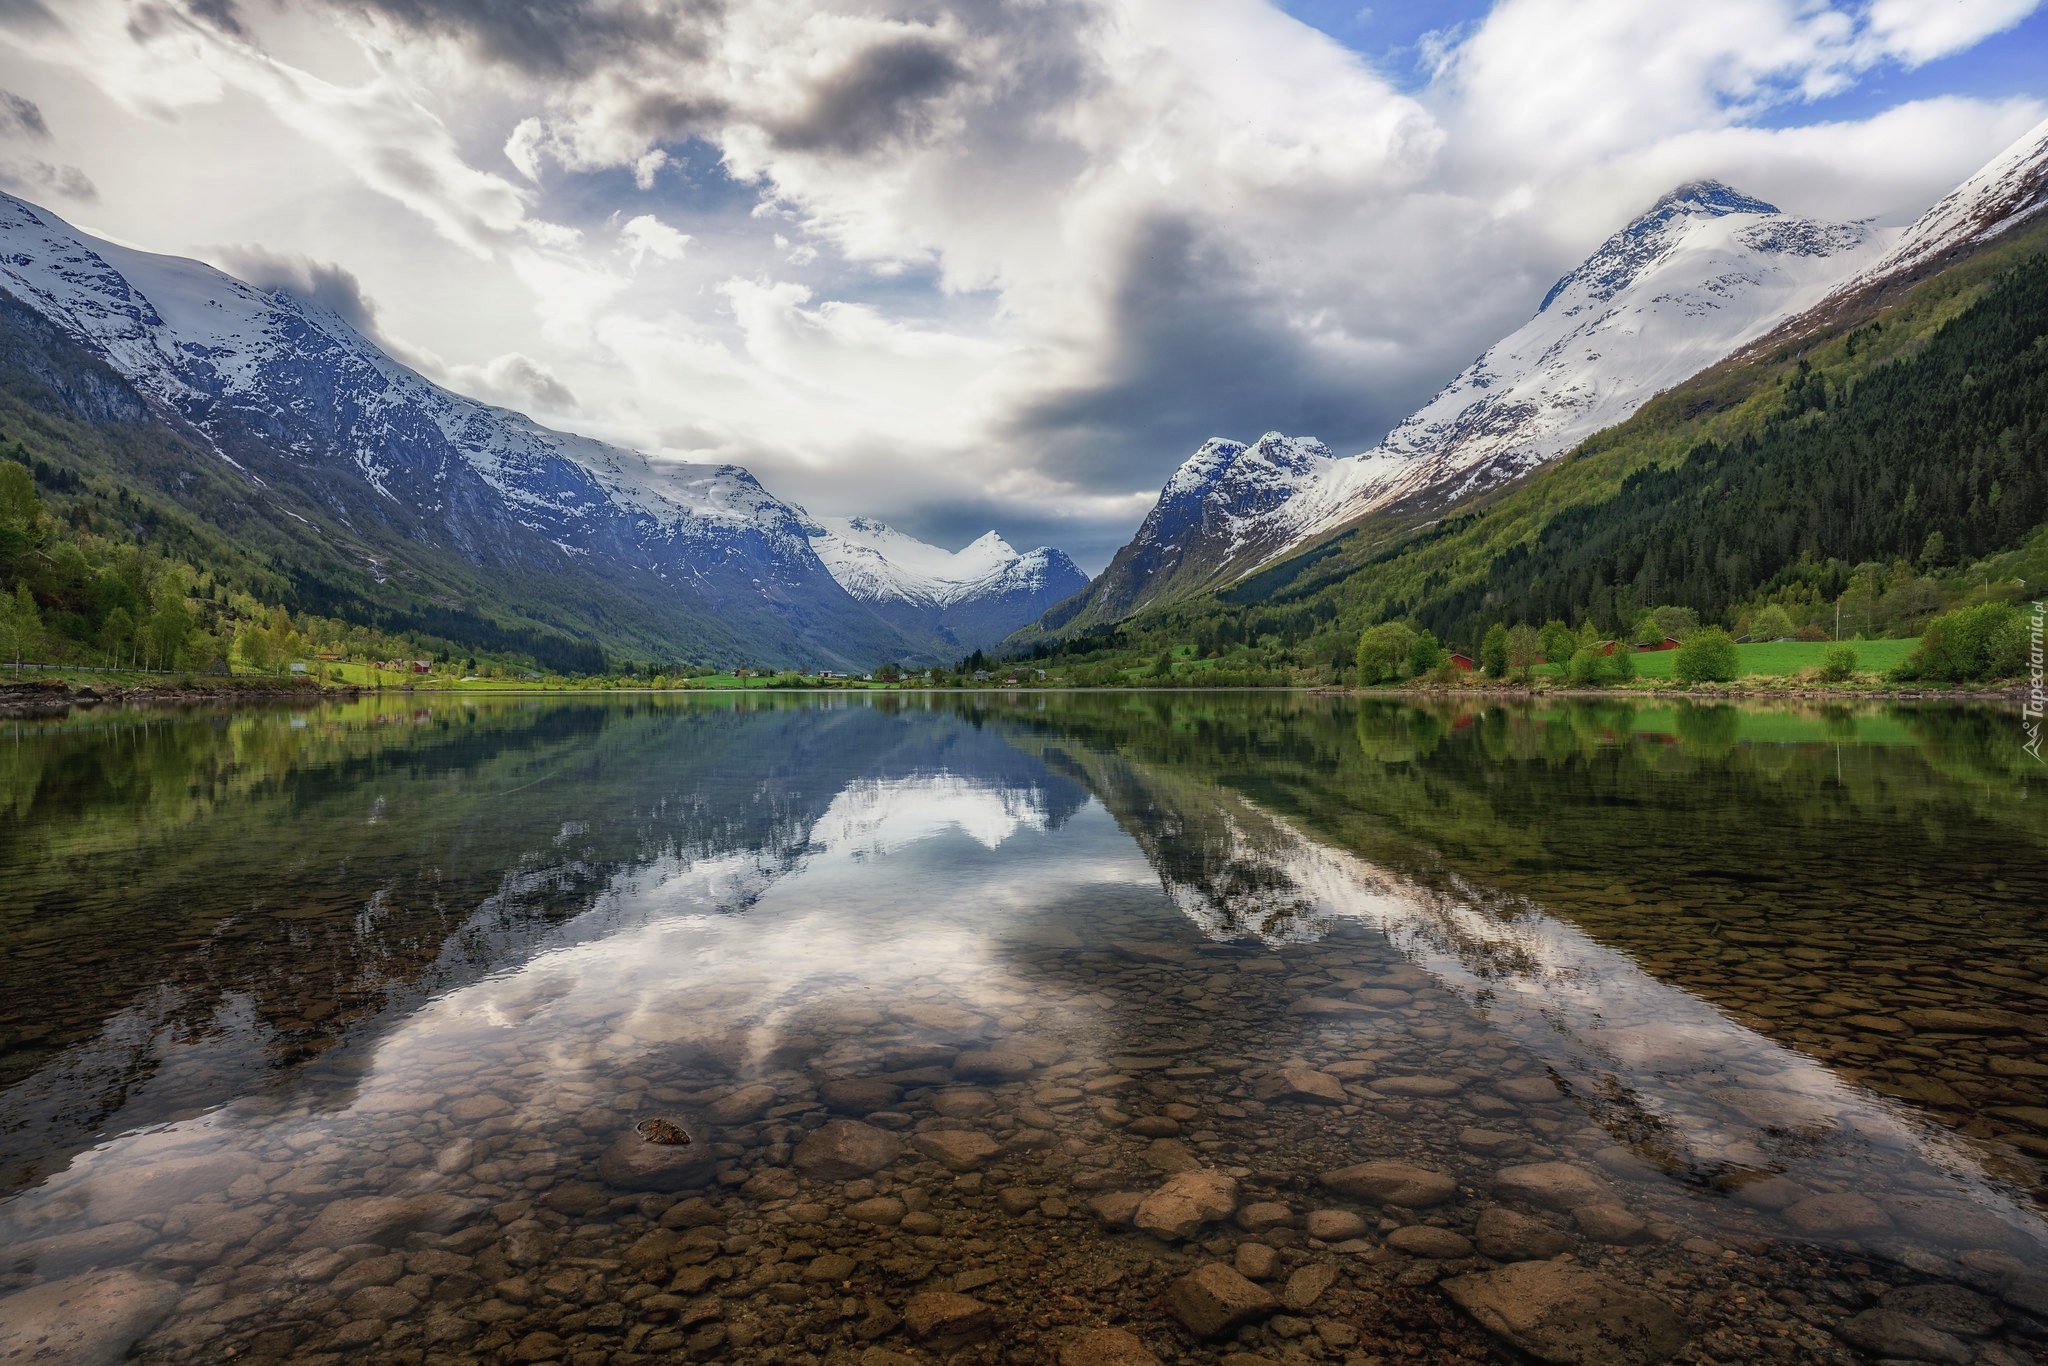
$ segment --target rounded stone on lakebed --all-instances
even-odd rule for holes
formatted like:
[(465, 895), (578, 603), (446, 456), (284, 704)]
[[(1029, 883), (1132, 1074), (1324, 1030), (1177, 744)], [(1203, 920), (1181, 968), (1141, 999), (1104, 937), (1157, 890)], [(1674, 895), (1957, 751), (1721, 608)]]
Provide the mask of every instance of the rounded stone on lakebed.
[(677, 1191), (705, 1185), (715, 1176), (716, 1162), (708, 1144), (700, 1139), (688, 1121), (676, 1115), (646, 1118), (619, 1135), (598, 1160), (597, 1175), (607, 1184), (627, 1190)]
[(833, 1119), (808, 1135), (795, 1149), (793, 1164), (808, 1175), (830, 1180), (843, 1180), (871, 1174), (893, 1163), (905, 1151), (902, 1141), (884, 1130), (853, 1120)]
[(1418, 1258), (1449, 1260), (1470, 1256), (1474, 1247), (1467, 1238), (1451, 1230), (1425, 1225), (1412, 1225), (1397, 1230), (1387, 1236), (1386, 1246)]
[(1443, 1203), (1457, 1195), (1456, 1181), (1447, 1174), (1400, 1161), (1383, 1160), (1364, 1163), (1324, 1173), (1320, 1179), (1323, 1185), (1335, 1193), (1413, 1209), (1424, 1208)]

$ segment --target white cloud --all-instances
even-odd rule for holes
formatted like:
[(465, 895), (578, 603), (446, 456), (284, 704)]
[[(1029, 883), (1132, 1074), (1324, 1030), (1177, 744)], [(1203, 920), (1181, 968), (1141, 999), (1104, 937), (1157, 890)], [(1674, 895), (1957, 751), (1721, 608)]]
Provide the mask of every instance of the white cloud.
[(636, 270), (647, 256), (661, 261), (681, 261), (691, 237), (665, 224), (651, 214), (642, 214), (626, 221), (619, 229), (620, 249), (628, 255)]
[[(1479, 24), (1432, 37), (1436, 79), (1414, 94), (1264, 0), (1036, 0), (1032, 3), (739, 0), (575, 0), (509, 9), (452, 0), (284, 0), (227, 31), (164, 0), (73, 0), (54, 27), (0, 29), (0, 77), (51, 72), (93, 93), (94, 128), (62, 129), (65, 156), (92, 170), (107, 229), (148, 241), (162, 189), (122, 158), (178, 121), (196, 187), (178, 219), (197, 242), (243, 241), (352, 266), (384, 305), (378, 321), (482, 397), (578, 416), (599, 434), (676, 454), (750, 462), (773, 488), (822, 512), (934, 515), (932, 508), (992, 509), (1027, 525), (1067, 527), (1094, 561), (1136, 520), (1163, 475), (1203, 436), (1287, 428), (1359, 449), (1530, 310), (1553, 277), (1672, 183), (1709, 174), (1803, 212), (1856, 216), (1917, 210), (2042, 114), (2038, 101), (1925, 98), (1866, 118), (1767, 128), (1885, 63), (1912, 65), (1967, 49), (2029, 13), (2032, 0), (1729, 0), (1711, 6), (1644, 6), (1637, 0), (1502, 0)], [(273, 170), (283, 145), (332, 170), (316, 211), (293, 212)], [(439, 239), (433, 249), (392, 245), (399, 211)]]

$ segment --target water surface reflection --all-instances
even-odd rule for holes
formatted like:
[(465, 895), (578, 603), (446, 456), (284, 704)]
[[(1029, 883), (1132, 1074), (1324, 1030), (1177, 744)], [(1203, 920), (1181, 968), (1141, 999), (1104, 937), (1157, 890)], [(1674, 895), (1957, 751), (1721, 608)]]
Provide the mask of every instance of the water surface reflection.
[[(9, 1187), (0, 1342), (62, 1317), (67, 1294), (110, 1307), (77, 1331), (151, 1358), (819, 1359), (882, 1345), (1047, 1361), (1081, 1330), (1119, 1322), (1164, 1357), (1498, 1351), (1542, 1342), (1486, 1318), (1494, 1267), (1592, 1268), (1614, 1302), (1551, 1335), (1634, 1333), (1636, 1357), (1832, 1359), (1845, 1352), (2024, 1361), (2048, 1304), (2039, 1171), (2044, 1104), (2039, 795), (1998, 746), (1996, 715), (1495, 710), (1180, 694), (462, 704), (19, 727), (4, 781), (0, 1101)], [(1220, 1261), (1272, 1295), (1225, 1323), (1182, 1278)], [(695, 1135), (659, 1172), (635, 1125), (655, 1115)]]

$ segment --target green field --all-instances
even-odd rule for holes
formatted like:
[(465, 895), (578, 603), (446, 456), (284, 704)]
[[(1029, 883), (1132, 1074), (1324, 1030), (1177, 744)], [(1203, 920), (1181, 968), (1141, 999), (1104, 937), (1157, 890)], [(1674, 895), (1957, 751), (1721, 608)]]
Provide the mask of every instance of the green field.
[[(1785, 677), (1808, 668), (1817, 668), (1830, 642), (1777, 641), (1736, 646), (1741, 676)], [(1918, 647), (1918, 638), (1850, 642), (1858, 656), (1858, 673), (1885, 673)], [(1635, 660), (1638, 678), (1669, 680), (1678, 651), (1673, 650), (1637, 654)]]

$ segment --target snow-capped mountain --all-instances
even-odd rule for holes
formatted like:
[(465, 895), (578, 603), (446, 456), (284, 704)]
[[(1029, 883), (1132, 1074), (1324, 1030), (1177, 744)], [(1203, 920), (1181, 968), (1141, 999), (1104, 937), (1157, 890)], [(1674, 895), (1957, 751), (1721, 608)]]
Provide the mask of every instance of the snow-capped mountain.
[(1045, 546), (1020, 554), (992, 530), (956, 553), (924, 542), (871, 518), (818, 518), (808, 528), (811, 546), (848, 594), (905, 631), (933, 634), (966, 650), (989, 646), (1040, 616), (1047, 608), (1087, 587), (1087, 578), (1062, 551)]
[[(1090, 620), (1115, 620), (1169, 597), (1180, 596), (1218, 582), (1252, 551), (1263, 550), (1290, 504), (1336, 463), (1322, 442), (1272, 432), (1251, 445), (1213, 437), (1175, 471), (1132, 540), (1120, 549), (1069, 621), (1085, 610)], [(1046, 623), (1056, 629), (1066, 621)]]
[[(601, 581), (627, 594), (631, 603), (590, 602), (589, 616), (683, 657), (771, 662), (827, 661), (846, 667), (918, 655), (921, 647), (849, 595), (812, 548), (810, 520), (736, 465), (665, 464), (617, 446), (544, 428), (523, 415), (448, 392), (401, 364), (334, 312), (285, 292), (267, 293), (196, 261), (145, 253), (90, 237), (38, 206), (0, 194), (0, 287), (128, 381), (159, 415), (195, 437), (266, 490), (265, 502), (311, 526), (287, 495), (300, 494), (359, 542), (348, 547), (364, 575), (381, 583), (411, 546), (450, 552), (496, 581), (530, 582), (543, 597), (565, 582)], [(588, 626), (562, 611), (560, 628), (573, 634)]]
[(1792, 215), (1716, 182), (1682, 185), (1604, 242), (1586, 261), (1553, 285), (1528, 323), (1495, 345), (1373, 449), (1355, 458), (1335, 458), (1318, 442), (1270, 433), (1253, 446), (1212, 438), (1174, 473), (1136, 537), (1114, 559), (1083, 610), (1088, 620), (1112, 620), (1140, 607), (1231, 580), (1321, 534), (1392, 505), (1440, 506), (1524, 472), (1631, 415), (1642, 403), (1815, 304), (1846, 277), (1883, 254), (1889, 235), (1865, 223), (1825, 223)]
[(2026, 133), (1911, 224), (1879, 258), (1845, 280), (1819, 304), (1745, 348), (1745, 355), (1797, 343), (1803, 335), (1856, 314), (1869, 314), (1889, 304), (1898, 292), (1998, 243), (2011, 230), (2041, 220), (2048, 207), (2048, 119)]

